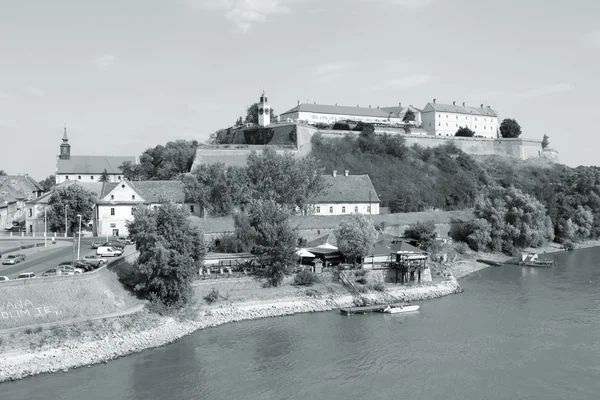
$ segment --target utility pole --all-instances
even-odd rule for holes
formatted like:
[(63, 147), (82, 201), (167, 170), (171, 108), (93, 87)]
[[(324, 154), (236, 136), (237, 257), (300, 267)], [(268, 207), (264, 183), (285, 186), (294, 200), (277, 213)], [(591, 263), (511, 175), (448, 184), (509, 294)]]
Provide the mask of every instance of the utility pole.
[(68, 235), (68, 232), (67, 217), (68, 204), (66, 205), (65, 206), (65, 239)]
[(44, 209), (44, 247), (47, 247), (47, 207), (45, 204)]
[(81, 231), (82, 215), (80, 214), (78, 214), (79, 222), (78, 242), (77, 255), (77, 260), (81, 259), (80, 258), (80, 254), (81, 236)]

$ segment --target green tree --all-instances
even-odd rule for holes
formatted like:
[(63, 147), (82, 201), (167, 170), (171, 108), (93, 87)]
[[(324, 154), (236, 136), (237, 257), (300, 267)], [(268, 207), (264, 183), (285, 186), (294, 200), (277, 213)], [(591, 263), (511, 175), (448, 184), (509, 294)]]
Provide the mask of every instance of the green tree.
[(48, 201), (47, 220), (47, 224), (50, 231), (55, 232), (64, 231), (65, 227), (65, 217), (66, 215), (67, 231), (70, 232), (77, 231), (79, 226), (78, 214), (82, 215), (82, 227), (93, 219), (93, 208), (96, 202), (96, 195), (92, 192), (85, 189), (80, 185), (75, 183), (67, 186), (57, 187)]
[(157, 209), (139, 208), (134, 214), (134, 220), (127, 223), (130, 238), (135, 242), (139, 255), (132, 267), (133, 273), (134, 291), (151, 300), (160, 302), (168, 306), (180, 306), (190, 301), (192, 297), (191, 283), (197, 276), (205, 254), (205, 250), (202, 233), (198, 228), (192, 226), (188, 218), (188, 213), (179, 205), (169, 202), (164, 202)]
[(462, 127), (462, 126), (456, 131), (455, 136), (460, 137), (473, 137), (475, 134), (476, 133), (467, 127)]
[(349, 218), (341, 223), (335, 232), (339, 251), (345, 256), (350, 259), (356, 264), (357, 261), (361, 262), (364, 257), (370, 255), (378, 235), (376, 230), (372, 223), (368, 218), (361, 214), (352, 214)]
[(7, 176), (7, 174), (4, 170), (0, 170), (0, 176)]
[(548, 148), (550, 142), (549, 141), (549, 136), (546, 134), (544, 134), (541, 144), (542, 145), (542, 149), (544, 149)]
[(279, 285), (282, 281), (285, 275), (289, 274), (297, 263), (297, 259), (295, 249), (298, 242), (298, 236), (297, 229), (291, 227), (289, 221), (290, 213), (288, 209), (282, 206), (273, 200), (253, 200), (250, 204), (248, 215), (249, 224), (253, 229), (255, 233), (255, 237), (254, 254), (256, 254), (261, 265), (265, 266), (267, 275), (270, 279), (271, 284), (275, 286)]
[(109, 182), (110, 180), (109, 175), (106, 169), (105, 168), (100, 178), (99, 179), (100, 182)]
[(415, 239), (419, 243), (419, 247), (425, 250), (429, 249), (433, 245), (434, 241), (437, 236), (436, 227), (434, 221), (430, 220), (431, 221), (419, 221), (411, 225), (405, 230), (404, 235), (409, 238)]
[(117, 168), (122, 172), (124, 179), (132, 181), (137, 181), (142, 180), (145, 176), (142, 172), (139, 164), (134, 164), (129, 161), (125, 161)]
[(146, 149), (139, 157), (139, 164), (134, 165), (129, 162), (124, 163), (119, 167), (127, 179), (132, 180), (169, 180), (177, 178), (180, 174), (187, 173), (190, 171), (199, 143), (195, 140), (192, 141), (182, 140), (169, 141), (165, 146), (161, 145)]
[(521, 134), (521, 128), (517, 121), (513, 119), (504, 119), (500, 126), (500, 133), (503, 138), (518, 138)]
[(415, 118), (415, 114), (411, 109), (407, 109), (407, 110), (402, 120), (405, 123), (409, 123), (415, 121), (416, 117)]
[(42, 186), (44, 192), (48, 192), (52, 190), (56, 184), (55, 175), (49, 175), (48, 177), (38, 183)]

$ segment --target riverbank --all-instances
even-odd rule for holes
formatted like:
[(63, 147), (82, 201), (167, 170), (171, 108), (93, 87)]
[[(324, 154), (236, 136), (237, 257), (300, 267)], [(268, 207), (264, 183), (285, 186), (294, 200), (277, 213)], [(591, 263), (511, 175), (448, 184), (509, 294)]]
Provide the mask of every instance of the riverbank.
[[(354, 305), (354, 297), (341, 285), (332, 282), (318, 284), (310, 288), (285, 285), (279, 288), (266, 288), (258, 292), (250, 287), (253, 280), (250, 278), (245, 282), (247, 288), (242, 290), (242, 295), (230, 292), (215, 304), (205, 304), (204, 299), (174, 315), (162, 316), (144, 309), (141, 313), (112, 319), (91, 321), (70, 326), (57, 327), (44, 330), (36, 329), (2, 338), (2, 358), (0, 359), (0, 381), (14, 380), (43, 373), (66, 371), (73, 368), (106, 362), (119, 357), (167, 344), (202, 329), (238, 321), (292, 315), (298, 313), (330, 311)], [(415, 285), (408, 287), (386, 284), (386, 291), (366, 293), (361, 296), (376, 304), (386, 303), (391, 301), (419, 301), (448, 295), (462, 291), (455, 277), (440, 278), (429, 284)], [(248, 290), (253, 295), (243, 294), (243, 290)]]

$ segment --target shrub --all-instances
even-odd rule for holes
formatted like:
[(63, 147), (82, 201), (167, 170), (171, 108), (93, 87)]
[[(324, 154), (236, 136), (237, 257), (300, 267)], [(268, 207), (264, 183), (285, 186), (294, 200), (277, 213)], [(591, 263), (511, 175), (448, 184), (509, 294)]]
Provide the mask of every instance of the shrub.
[(367, 279), (365, 277), (361, 277), (361, 278), (356, 280), (355, 282), (359, 283), (359, 284), (363, 285), (367, 284)]
[(434, 221), (420, 221), (410, 225), (405, 231), (404, 235), (409, 238), (416, 239), (422, 249), (427, 250), (433, 243), (437, 235)]
[(386, 288), (385, 287), (384, 283), (380, 282), (373, 284), (373, 288), (375, 291), (384, 292)]
[(363, 269), (359, 269), (354, 271), (354, 275), (357, 277), (361, 277), (365, 276), (367, 271)]
[(350, 131), (351, 129), (349, 123), (337, 122), (333, 125), (332, 130), (341, 130)]
[(319, 297), (319, 293), (316, 289), (310, 288), (306, 290), (305, 294), (309, 297)]
[(26, 328), (24, 332), (26, 334), (32, 334), (33, 332), (34, 331), (30, 328)]
[(311, 286), (319, 281), (318, 275), (313, 272), (308, 270), (304, 270), (300, 272), (294, 277), (294, 285), (301, 286)]
[(466, 243), (462, 242), (461, 242), (454, 245), (454, 248), (457, 253), (463, 255), (467, 253), (469, 249), (468, 245)]
[(569, 240), (565, 240), (562, 245), (563, 247), (566, 251), (570, 251), (575, 249), (575, 246), (573, 242)]
[(215, 302), (219, 299), (219, 290), (213, 287), (210, 293), (205, 296), (204, 295), (204, 300), (209, 304), (211, 304)]

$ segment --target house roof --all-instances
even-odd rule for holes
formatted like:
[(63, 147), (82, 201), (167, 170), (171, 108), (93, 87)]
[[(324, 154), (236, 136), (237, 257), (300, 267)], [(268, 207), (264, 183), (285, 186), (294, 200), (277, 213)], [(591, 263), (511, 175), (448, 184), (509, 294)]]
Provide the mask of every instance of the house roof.
[(496, 117), (498, 116), (496, 112), (488, 106), (481, 108), (452, 105), (436, 103), (429, 102), (425, 107), (422, 112), (434, 111), (464, 114), (476, 115)]
[(320, 194), (318, 194), (313, 202), (314, 204), (348, 202), (349, 203), (366, 203), (370, 202), (375, 203), (381, 202), (368, 175), (350, 175), (346, 176), (339, 174), (335, 177), (332, 175), (324, 175), (326, 187)]
[(11, 186), (13, 189), (27, 197), (27, 195), (35, 192), (39, 192), (43, 191), (42, 186), (36, 181), (28, 175), (10, 175), (6, 176), (0, 176), (0, 187), (7, 185)]
[(403, 107), (399, 106), (393, 107), (382, 107), (381, 109), (387, 112), (391, 113), (395, 116), (400, 118), (404, 117), (404, 116), (409, 109), (414, 113), (417, 114), (421, 112), (421, 110), (416, 108), (411, 105), (407, 106), (409, 107)]
[(119, 166), (128, 161), (128, 162), (135, 163), (136, 159), (134, 156), (70, 156), (70, 159), (58, 159), (58, 174), (102, 174), (106, 170), (108, 174), (122, 174), (122, 170), (119, 170)]
[(337, 246), (337, 239), (334, 233), (329, 233), (313, 240), (307, 243), (307, 247), (316, 247), (327, 243), (332, 245)]
[(146, 203), (159, 203), (163, 198), (171, 200), (177, 203), (182, 203), (185, 201), (184, 186), (183, 182), (177, 180), (161, 181), (158, 180), (154, 181), (128, 181), (126, 182), (140, 197), (144, 199)]
[[(102, 192), (103, 182), (82, 182), (74, 180), (67, 180), (55, 186), (55, 188), (66, 187), (72, 185), (78, 185), (94, 194), (96, 198), (99, 198)], [(30, 201), (26, 203), (30, 205), (37, 204), (48, 204), (51, 197), (55, 190), (51, 190), (43, 195)]]
[(387, 119), (391, 113), (381, 108), (358, 107), (331, 105), (311, 104), (305, 103), (307, 104), (301, 104), (281, 114), (280, 117), (290, 113), (301, 112), (309, 112), (317, 114), (334, 114), (381, 118)]
[(412, 252), (420, 254), (428, 254), (428, 253), (404, 241), (397, 241), (393, 242), (388, 240), (381, 240), (376, 242), (372, 251), (371, 255), (389, 255), (393, 253), (396, 254), (399, 252)]

